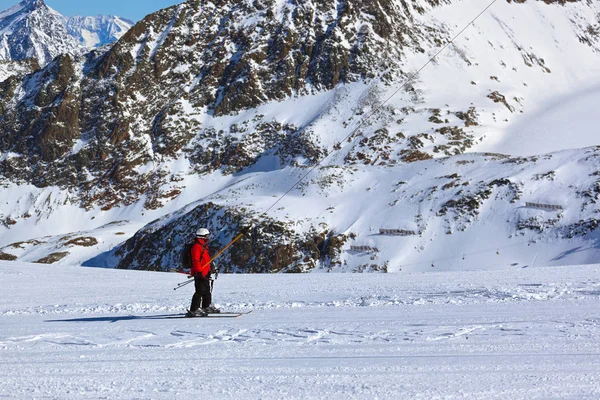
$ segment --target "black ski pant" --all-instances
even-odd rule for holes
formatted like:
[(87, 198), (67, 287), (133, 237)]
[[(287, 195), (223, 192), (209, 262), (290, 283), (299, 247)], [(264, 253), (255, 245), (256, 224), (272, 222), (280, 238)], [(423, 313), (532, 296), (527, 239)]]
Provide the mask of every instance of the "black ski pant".
[(194, 277), (195, 281), (195, 292), (192, 298), (190, 309), (191, 313), (199, 309), (200, 307), (205, 308), (209, 306), (212, 302), (211, 282), (209, 278), (203, 279), (199, 274)]

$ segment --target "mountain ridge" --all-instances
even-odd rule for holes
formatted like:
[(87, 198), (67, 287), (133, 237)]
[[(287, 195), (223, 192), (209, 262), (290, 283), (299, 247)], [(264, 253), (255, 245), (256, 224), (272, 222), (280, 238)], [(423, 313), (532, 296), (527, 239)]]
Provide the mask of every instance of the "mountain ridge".
[[(444, 238), (431, 232), (462, 236), (460, 228), (475, 232), (487, 223), (515, 234), (520, 226), (533, 227), (526, 237), (552, 240), (537, 229), (552, 231), (562, 247), (571, 228), (589, 239), (595, 229), (578, 229), (577, 213), (551, 223), (546, 220), (521, 224), (484, 219), (488, 206), (500, 206), (490, 195), (511, 202), (506, 192), (539, 190), (536, 182), (558, 168), (551, 159), (567, 159), (556, 155), (529, 157), (536, 147), (531, 141), (524, 157), (487, 156), (474, 161), (459, 158), (483, 148), (493, 154), (495, 140), (507, 137), (509, 125), (553, 96), (565, 94), (600, 76), (598, 53), (599, 3), (500, 2), (407, 86), (402, 84), (466, 23), (478, 6), (476, 1), (446, 2), (413, 0), (381, 4), (370, 1), (285, 3), (271, 1), (227, 3), (189, 1), (147, 16), (109, 48), (79, 56), (62, 55), (40, 71), (0, 84), (1, 127), (0, 160), (8, 192), (17, 190), (13, 183), (36, 186), (34, 199), (11, 205), (3, 216), (6, 233), (31, 226), (34, 213), (26, 205), (46, 215), (51, 210), (82, 208), (82, 217), (96, 227), (116, 220), (125, 213), (136, 227), (175, 211), (187, 230), (200, 218), (184, 217), (196, 204), (203, 221), (219, 232), (220, 245), (238, 228), (253, 222), (258, 225), (250, 243), (244, 241), (227, 260), (231, 271), (270, 271), (269, 260), (259, 254), (271, 254), (279, 271), (332, 270), (395, 270), (402, 261), (389, 248), (385, 237), (375, 237), (363, 246), (381, 248), (380, 260), (370, 263), (350, 250), (367, 226), (357, 230), (327, 198), (351, 192), (349, 185), (391, 172), (427, 175), (428, 187), (407, 190), (410, 208), (424, 208), (435, 199), (432, 212), (417, 212), (396, 222), (398, 228), (427, 234), (430, 242), (402, 246), (410, 259), (426, 249), (442, 254)], [(117, 248), (92, 257), (98, 265), (166, 269), (173, 266), (172, 252), (163, 258), (155, 245), (171, 237), (177, 244), (186, 234), (184, 229), (165, 229), (152, 223), (125, 242), (106, 241)], [(314, 191), (302, 184), (291, 196), (309, 210), (303, 196), (312, 200), (316, 214), (305, 218), (292, 203), (290, 217), (275, 209), (261, 224), (257, 220), (261, 207), (287, 190), (305, 171), (330, 153), (327, 163), (317, 169)], [(453, 159), (504, 171), (461, 180)], [(577, 203), (584, 196), (595, 196), (593, 175), (578, 183)], [(582, 149), (571, 156), (590, 168), (596, 168), (592, 149)], [(414, 168), (432, 169), (440, 161), (449, 171), (431, 176)], [(582, 225), (593, 227), (593, 216), (581, 211)], [(227, 185), (247, 179), (253, 183), (226, 190)], [(527, 180), (512, 165), (527, 165)], [(391, 175), (373, 182), (388, 188)], [(359, 223), (366, 216), (345, 211)], [(440, 186), (438, 176), (454, 177)], [(398, 216), (392, 205), (380, 208)], [(374, 219), (379, 210), (368, 211)], [(382, 105), (395, 92), (394, 99)]]

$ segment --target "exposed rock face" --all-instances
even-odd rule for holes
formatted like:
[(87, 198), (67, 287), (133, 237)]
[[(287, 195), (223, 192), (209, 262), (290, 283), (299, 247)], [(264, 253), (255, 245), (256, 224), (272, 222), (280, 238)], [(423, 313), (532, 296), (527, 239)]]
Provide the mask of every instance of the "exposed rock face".
[[(20, 135), (2, 135), (0, 139), (4, 148), (23, 155), (31, 155), (32, 164), (51, 161), (55, 160), (70, 149), (71, 142), (78, 136), (78, 107), (67, 90), (73, 76), (75, 66), (70, 55), (65, 55), (59, 57), (46, 68), (37, 73), (28, 76), (24, 81), (25, 85), (37, 86), (39, 90), (23, 98), (20, 102), (30, 102), (37, 107), (12, 107), (8, 103), (4, 115), (9, 118), (14, 133), (19, 131)], [(17, 85), (14, 79), (10, 79), (0, 84), (2, 93), (13, 93)], [(8, 130), (8, 124), (2, 124)], [(41, 181), (34, 182), (43, 185)]]
[(218, 232), (209, 244), (212, 255), (229, 243), (245, 226), (253, 225), (253, 229), (232, 245), (228, 251), (215, 262), (223, 272), (271, 273), (276, 272), (305, 272), (316, 267), (327, 268), (340, 263), (339, 258), (341, 248), (348, 238), (343, 235), (336, 235), (327, 231), (319, 233), (313, 231), (303, 235), (294, 232), (292, 228), (283, 223), (269, 219), (253, 220), (248, 217), (247, 210), (236, 210), (209, 203), (198, 206), (186, 213), (166, 217), (146, 227), (120, 247), (116, 254), (121, 260), (117, 267), (123, 269), (164, 270), (180, 268), (180, 258), (187, 242), (193, 239), (193, 235), (198, 226), (204, 226), (213, 232)]

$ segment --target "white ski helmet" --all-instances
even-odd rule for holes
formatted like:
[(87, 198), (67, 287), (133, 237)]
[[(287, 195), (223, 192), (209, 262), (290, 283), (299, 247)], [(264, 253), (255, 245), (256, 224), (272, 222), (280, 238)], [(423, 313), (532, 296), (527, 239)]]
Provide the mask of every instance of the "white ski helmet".
[(207, 239), (209, 237), (210, 233), (208, 229), (204, 228), (201, 228), (196, 231), (196, 237), (201, 238)]

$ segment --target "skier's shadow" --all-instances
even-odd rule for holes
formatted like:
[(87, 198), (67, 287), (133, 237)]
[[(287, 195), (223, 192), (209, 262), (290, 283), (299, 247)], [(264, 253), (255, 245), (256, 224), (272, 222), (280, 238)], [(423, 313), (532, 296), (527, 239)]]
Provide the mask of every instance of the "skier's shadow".
[(171, 318), (177, 318), (172, 314), (167, 314), (163, 315), (141, 316), (130, 315), (128, 316), (120, 316), (98, 317), (81, 318), (67, 319), (47, 320), (43, 322), (109, 322), (111, 323), (123, 321), (140, 320), (164, 319)]
[(567, 257), (568, 256), (578, 253), (587, 251), (592, 250), (595, 248), (593, 247), (589, 247), (579, 246), (563, 252), (560, 254), (551, 259), (551, 261), (555, 261), (563, 259)]

